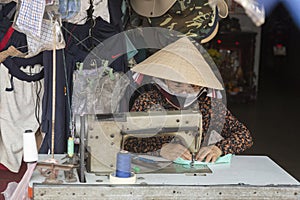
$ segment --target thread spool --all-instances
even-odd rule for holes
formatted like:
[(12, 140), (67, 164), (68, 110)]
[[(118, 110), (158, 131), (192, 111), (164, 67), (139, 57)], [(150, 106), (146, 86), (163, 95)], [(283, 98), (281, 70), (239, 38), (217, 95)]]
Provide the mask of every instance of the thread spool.
[(131, 154), (127, 151), (121, 150), (123, 151), (118, 152), (117, 156), (116, 173), (116, 177), (125, 178), (131, 177)]
[(74, 140), (71, 136), (70, 138), (69, 136), (68, 143), (67, 153), (69, 157), (73, 157), (74, 153)]
[(35, 133), (30, 130), (26, 130), (23, 134), (23, 158), (24, 162), (36, 162), (38, 159), (38, 153), (36, 144)]

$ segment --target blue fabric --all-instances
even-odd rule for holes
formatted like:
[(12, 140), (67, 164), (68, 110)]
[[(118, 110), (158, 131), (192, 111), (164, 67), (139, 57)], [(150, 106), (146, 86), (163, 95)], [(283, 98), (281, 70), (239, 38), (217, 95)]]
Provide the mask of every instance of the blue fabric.
[(61, 18), (66, 20), (69, 19), (70, 19), (80, 12), (81, 6), (80, 8), (81, 4), (80, 0), (59, 0), (59, 8), (58, 10), (61, 15)]
[[(54, 153), (62, 153), (66, 152), (67, 137), (67, 133), (66, 110), (66, 104), (67, 100), (64, 91), (64, 87), (66, 87), (66, 83), (62, 57), (62, 50), (58, 50), (56, 53), (57, 57), (56, 58), (56, 99), (55, 126), (54, 130), (55, 132), (55, 136)], [(51, 148), (51, 144), (52, 122), (52, 88), (53, 80), (52, 82), (53, 66), (52, 51), (43, 51), (44, 76), (45, 74), (44, 83), (44, 93), (42, 109), (42, 131), (46, 133), (45, 137), (39, 152), (44, 154), (49, 152), (47, 151)]]

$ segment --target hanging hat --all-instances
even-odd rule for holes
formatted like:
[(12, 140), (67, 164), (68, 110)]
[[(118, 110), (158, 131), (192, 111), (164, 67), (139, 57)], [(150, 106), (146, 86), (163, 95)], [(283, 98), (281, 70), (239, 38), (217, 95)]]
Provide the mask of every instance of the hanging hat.
[(209, 3), (212, 7), (217, 6), (218, 10), (218, 14), (220, 16), (218, 17), (225, 18), (228, 16), (228, 8), (227, 3), (223, 0), (210, 0), (208, 1)]
[[(161, 16), (167, 12), (174, 4), (177, 0), (131, 0), (130, 2), (132, 7), (135, 12), (142, 16), (149, 17), (157, 17)], [(217, 6), (218, 8), (219, 16), (222, 18), (226, 18), (228, 14), (228, 7), (225, 1), (223, 0), (208, 0), (210, 5), (213, 6)]]
[(177, 0), (173, 1), (167, 0), (131, 0), (132, 8), (140, 15), (147, 17), (150, 17), (148, 21), (151, 27), (156, 27), (165, 28), (170, 30), (175, 31), (181, 34), (192, 38), (203, 43), (205, 43), (209, 41), (215, 36), (218, 31), (218, 23), (220, 18), (225, 18), (228, 14), (228, 8), (226, 2), (223, 0), (185, 0), (181, 1)]
[(166, 13), (172, 6), (176, 1), (177, 0), (131, 0), (130, 2), (132, 7), (135, 12), (142, 16), (149, 17), (157, 17), (162, 15)]
[(202, 55), (189, 39), (186, 37), (182, 38), (160, 50), (132, 68), (132, 71), (139, 72), (139, 73), (159, 78), (184, 83), (192, 84), (215, 89), (223, 90), (223, 86), (217, 78), (211, 68)]

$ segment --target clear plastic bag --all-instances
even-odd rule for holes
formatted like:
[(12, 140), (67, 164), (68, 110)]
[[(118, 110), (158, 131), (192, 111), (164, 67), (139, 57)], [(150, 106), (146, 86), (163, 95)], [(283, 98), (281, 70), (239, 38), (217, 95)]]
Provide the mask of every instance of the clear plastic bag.
[(265, 21), (265, 11), (263, 5), (262, 5), (258, 2), (255, 0), (235, 0), (235, 2), (236, 2), (242, 6), (245, 10), (245, 12), (251, 19), (256, 26), (258, 26), (262, 25)]
[(119, 104), (125, 93), (126, 89), (130, 82), (129, 78), (124, 74), (120, 72), (116, 72), (112, 73), (112, 69), (107, 74), (107, 68), (102, 67), (97, 69), (91, 69), (79, 70), (74, 73), (73, 89), (72, 100), (72, 108), (73, 114), (83, 115), (84, 114), (103, 114), (116, 113), (119, 109)]

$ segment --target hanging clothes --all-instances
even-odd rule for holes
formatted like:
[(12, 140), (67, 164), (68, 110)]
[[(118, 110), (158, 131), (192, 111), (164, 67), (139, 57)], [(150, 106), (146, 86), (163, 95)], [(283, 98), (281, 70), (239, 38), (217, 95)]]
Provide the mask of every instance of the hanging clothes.
[(110, 23), (110, 14), (108, 6), (108, 0), (92, 0), (93, 10), (93, 17), (94, 19), (98, 17), (100, 17), (107, 22)]
[(11, 46), (13, 46), (20, 51), (24, 53), (27, 52), (27, 43), (25, 34), (21, 33), (17, 31), (12, 27), (12, 23), (13, 19), (16, 9), (16, 3), (14, 2), (10, 2), (12, 3), (5, 4), (0, 12), (0, 51), (2, 51), (6, 50)]
[(66, 22), (80, 25), (85, 24), (88, 18), (88, 16), (87, 12), (90, 6), (90, 2), (86, 0), (81, 0), (80, 3), (80, 11), (76, 14), (78, 15), (76, 15), (70, 19), (65, 20)]
[[(70, 110), (71, 106), (70, 97), (72, 93), (72, 81), (73, 71), (75, 70), (76, 62), (84, 62), (85, 58), (89, 55), (91, 50), (107, 39), (121, 32), (122, 30), (122, 20), (121, 22), (122, 13), (121, 8), (122, 0), (108, 0), (109, 18), (109, 23), (100, 17), (97, 17), (93, 22), (92, 17), (83, 24), (75, 24), (64, 22), (63, 27), (63, 32), (66, 45), (65, 49), (56, 51), (56, 70), (57, 74), (56, 79), (56, 98), (55, 135), (54, 153), (62, 153), (66, 152), (67, 137), (69, 136), (70, 130)], [(45, 134), (45, 137), (40, 149), (39, 153), (48, 153), (51, 147), (52, 119), (52, 72), (53, 68), (52, 57), (52, 51), (43, 51), (43, 52), (32, 58), (39, 59), (44, 67), (43, 76), (44, 74), (44, 87), (45, 85), (42, 107), (42, 130)], [(120, 44), (114, 48), (114, 42), (111, 47), (111, 52), (107, 51), (105, 55), (110, 58), (111, 66), (116, 71), (120, 71), (124, 72), (128, 71), (126, 56), (121, 53), (125, 51), (125, 40), (119, 39), (115, 41), (115, 42)], [(26, 36), (22, 33), (15, 30), (12, 34), (7, 44), (4, 49), (13, 44), (17, 49), (27, 45)], [(22, 77), (22, 74), (16, 73), (13, 71), (18, 69), (20, 64), (16, 58), (7, 58), (5, 62), (9, 67), (9, 72), (22, 79), (26, 80), (29, 77)], [(20, 52), (27, 52), (27, 48), (21, 48)], [(11, 39), (15, 36), (17, 40)], [(23, 60), (29, 61), (27, 58)]]
[[(56, 53), (56, 86), (56, 99), (55, 110), (56, 108), (55, 117), (55, 127), (54, 129), (55, 133), (54, 142), (55, 140), (54, 149), (54, 153), (62, 153), (66, 152), (67, 132), (68, 128), (66, 120), (66, 104), (67, 100), (66, 87), (66, 83), (64, 67), (63, 63), (62, 50), (58, 50)], [(44, 77), (44, 87), (45, 85), (42, 107), (42, 132), (46, 133), (43, 142), (39, 151), (41, 153), (48, 153), (51, 148), (52, 119), (52, 90), (53, 82), (52, 78), (53, 70), (53, 66), (52, 51), (43, 51)]]
[[(6, 91), (6, 88), (10, 86), (10, 76), (7, 68), (2, 63), (0, 66), (0, 108), (1, 112), (0, 125), (0, 162), (11, 171), (16, 173), (18, 172), (22, 162), (23, 134), (26, 130), (31, 130), (35, 133), (39, 127), (39, 113), (35, 112), (36, 108), (40, 108), (41, 105), (38, 103), (38, 99), (42, 99), (43, 89), (42, 83), (38, 82), (26, 82), (18, 79), (14, 79), (14, 90), (10, 91)], [(39, 65), (32, 68), (29, 66), (23, 69), (27, 73), (38, 73), (40, 69)], [(37, 90), (42, 90), (38, 95), (36, 92)], [(35, 117), (38, 116), (38, 119)]]
[(33, 75), (29, 75), (23, 71), (22, 72), (21, 67), (31, 65), (29, 66), (33, 66), (37, 64), (42, 65), (43, 61), (42, 53), (31, 58), (26, 59), (24, 58), (15, 58), (17, 57), (11, 58), (12, 57), (6, 58), (6, 59), (3, 63), (6, 68), (7, 68), (9, 73), (14, 77), (18, 78), (19, 80), (24, 81), (30, 82), (33, 81), (37, 81), (41, 80), (44, 76), (44, 69)]

